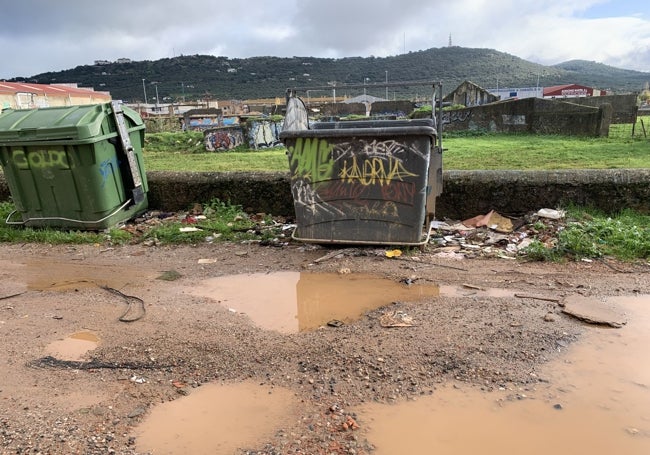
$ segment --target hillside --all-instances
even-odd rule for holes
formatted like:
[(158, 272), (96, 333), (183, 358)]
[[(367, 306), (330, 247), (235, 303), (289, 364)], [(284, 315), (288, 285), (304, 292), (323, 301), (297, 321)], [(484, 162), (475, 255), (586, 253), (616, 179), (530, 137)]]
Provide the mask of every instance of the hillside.
[[(574, 61), (552, 66), (539, 65), (496, 50), (458, 47), (454, 46), (424, 50), (390, 57), (354, 57), (337, 59), (308, 57), (281, 58), (268, 56), (240, 59), (202, 55), (182, 56), (151, 61), (80, 66), (67, 70), (40, 74), (27, 78), (16, 78), (11, 81), (27, 80), (40, 83), (72, 82), (99, 90), (110, 91), (114, 98), (132, 102), (143, 102), (145, 89), (148, 102), (154, 102), (157, 93), (161, 102), (201, 99), (241, 99), (282, 97), (288, 87), (326, 85), (334, 80), (337, 85), (369, 83), (368, 93), (377, 96), (385, 96), (385, 88), (372, 88), (372, 83), (383, 83), (387, 77), (390, 82), (424, 80), (442, 81), (445, 94), (465, 80), (470, 80), (486, 88), (505, 87), (542, 86), (576, 83), (622, 92), (640, 91), (650, 78), (650, 73), (619, 69), (592, 62)], [(425, 95), (424, 88), (401, 90), (391, 88), (389, 96), (398, 98), (408, 96)], [(348, 92), (342, 88), (336, 91), (338, 95), (358, 96), (360, 89)], [(325, 91), (311, 96), (324, 96)]]

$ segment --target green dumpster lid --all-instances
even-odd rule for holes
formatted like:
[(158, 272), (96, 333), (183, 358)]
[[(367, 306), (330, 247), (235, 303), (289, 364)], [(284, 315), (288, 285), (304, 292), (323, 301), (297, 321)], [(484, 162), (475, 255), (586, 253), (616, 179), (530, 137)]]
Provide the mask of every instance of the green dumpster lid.
[[(92, 142), (118, 135), (114, 124), (106, 122), (108, 116), (112, 116), (112, 109), (110, 103), (103, 104), (14, 110), (3, 111), (0, 115), (0, 145), (10, 145), (19, 143), (26, 144), (33, 142), (54, 141), (67, 141), (75, 144)], [(143, 121), (137, 113), (131, 109), (123, 107), (128, 129), (139, 129), (144, 128)]]

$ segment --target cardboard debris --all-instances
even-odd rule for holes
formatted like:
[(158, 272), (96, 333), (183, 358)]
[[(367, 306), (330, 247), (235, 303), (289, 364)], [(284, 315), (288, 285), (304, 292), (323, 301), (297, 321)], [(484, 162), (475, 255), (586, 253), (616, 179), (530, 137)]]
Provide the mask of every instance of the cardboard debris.
[(501, 215), (493, 210), (492, 210), (485, 215), (480, 215), (463, 221), (462, 224), (467, 227), (472, 227), (476, 228), (484, 226), (497, 232), (504, 233), (512, 232), (513, 228), (512, 220)]

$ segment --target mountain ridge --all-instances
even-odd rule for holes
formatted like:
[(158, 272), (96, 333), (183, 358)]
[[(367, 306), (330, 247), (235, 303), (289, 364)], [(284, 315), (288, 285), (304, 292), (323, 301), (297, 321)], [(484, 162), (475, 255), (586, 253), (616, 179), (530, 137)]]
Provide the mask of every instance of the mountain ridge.
[[(92, 87), (96, 90), (109, 91), (114, 98), (134, 103), (144, 101), (145, 95), (148, 102), (179, 102), (200, 99), (246, 99), (282, 97), (288, 87), (323, 86), (334, 83), (338, 87), (337, 96), (357, 96), (361, 89), (345, 91), (345, 84), (367, 84), (368, 94), (398, 98), (419, 96), (418, 89), (373, 87), (388, 82), (423, 80), (442, 81), (444, 92), (449, 92), (465, 80), (469, 80), (485, 88), (551, 86), (574, 83), (591, 86), (616, 93), (640, 92), (650, 80), (650, 73), (623, 69), (585, 60), (573, 60), (550, 66), (542, 65), (493, 49), (450, 46), (417, 51), (386, 57), (350, 57), (338, 58), (265, 56), (244, 58), (204, 55), (182, 55), (177, 57), (121, 63), (116, 62), (79, 66), (66, 70), (42, 73), (28, 78), (12, 78), (12, 82), (26, 81), (40, 83), (78, 83), (80, 87)], [(314, 91), (313, 96), (327, 96), (328, 90)]]

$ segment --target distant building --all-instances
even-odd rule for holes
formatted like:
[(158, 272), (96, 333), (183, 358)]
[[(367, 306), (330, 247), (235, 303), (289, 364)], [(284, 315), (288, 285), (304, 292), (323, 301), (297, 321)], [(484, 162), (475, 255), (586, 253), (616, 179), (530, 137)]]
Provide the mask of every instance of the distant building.
[(0, 111), (4, 109), (27, 109), (51, 107), (96, 104), (106, 103), (111, 101), (111, 95), (107, 92), (101, 92), (95, 91), (91, 88), (80, 88), (75, 84), (36, 84), (20, 82), (4, 82), (0, 81)]
[(489, 89), (490, 93), (496, 96), (501, 100), (515, 99), (536, 98), (543, 98), (543, 87), (524, 87), (522, 88), (509, 88)]
[(545, 87), (543, 93), (543, 97), (548, 98), (569, 98), (576, 97), (599, 96), (603, 96), (607, 94), (606, 91), (597, 89), (594, 88), (576, 84), (569, 84), (565, 85), (561, 85), (549, 87)]
[(443, 102), (448, 102), (452, 104), (468, 107), (487, 104), (497, 101), (499, 98), (485, 89), (470, 81), (465, 81), (459, 85), (459, 86), (446, 96), (443, 98)]
[(118, 58), (115, 62), (115, 63), (122, 64), (128, 63), (132, 63), (132, 60), (128, 58)]

